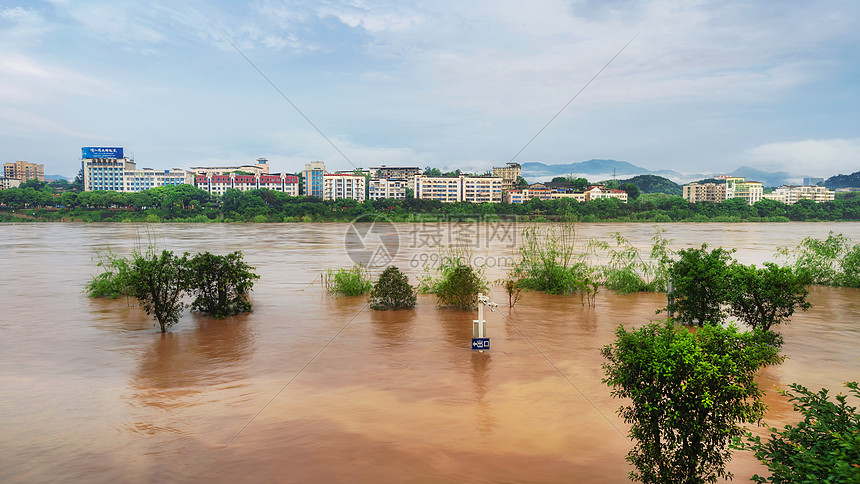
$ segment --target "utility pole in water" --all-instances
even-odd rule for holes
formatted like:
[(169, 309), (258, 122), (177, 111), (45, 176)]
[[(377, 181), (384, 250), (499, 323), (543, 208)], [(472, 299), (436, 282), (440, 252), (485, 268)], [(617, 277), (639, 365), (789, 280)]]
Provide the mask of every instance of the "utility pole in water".
[(488, 296), (478, 292), (477, 298), (478, 304), (478, 319), (473, 321), (473, 334), (471, 346), (473, 350), (478, 350), (482, 351), (490, 348), (490, 339), (486, 335), (486, 322), (484, 319), (484, 314), (483, 309), (485, 304), (491, 311), (495, 311), (497, 304), (490, 301)]

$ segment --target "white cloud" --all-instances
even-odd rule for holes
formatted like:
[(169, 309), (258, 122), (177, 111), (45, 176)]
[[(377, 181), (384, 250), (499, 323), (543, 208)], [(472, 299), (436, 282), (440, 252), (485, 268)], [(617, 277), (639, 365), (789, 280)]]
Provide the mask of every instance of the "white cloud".
[(839, 173), (849, 174), (860, 170), (860, 138), (846, 139), (839, 138), (833, 139), (793, 141), (769, 143), (746, 150), (741, 158), (746, 162), (769, 168), (775, 168), (784, 169), (793, 174), (800, 176), (806, 175), (828, 177)]
[(104, 96), (114, 91), (102, 80), (82, 75), (69, 70), (40, 63), (26, 56), (0, 51), (0, 102), (11, 104), (47, 104), (67, 95), (84, 96)]

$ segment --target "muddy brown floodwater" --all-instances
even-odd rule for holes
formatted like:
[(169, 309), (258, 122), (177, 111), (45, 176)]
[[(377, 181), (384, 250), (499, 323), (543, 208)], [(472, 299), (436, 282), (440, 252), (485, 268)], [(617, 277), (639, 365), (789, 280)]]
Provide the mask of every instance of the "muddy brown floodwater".
[[(148, 235), (145, 227), (122, 224), (0, 224), (0, 482), (191, 482), (625, 482), (630, 469), (623, 457), (631, 445), (602, 376), (599, 348), (611, 341), (616, 326), (646, 323), (665, 302), (665, 295), (615, 295), (602, 289), (593, 308), (581, 306), (579, 298), (529, 293), (514, 309), (505, 308), (506, 297), (496, 288), (492, 295), (513, 325), (498, 314), (486, 313), (492, 350), (480, 353), (469, 350), (473, 312), (436, 309), (434, 296), (420, 296), (415, 311), (370, 312), (362, 298), (329, 298), (315, 282), (321, 270), (352, 265), (343, 244), (347, 224), (156, 225), (149, 228), (162, 246), (177, 251), (224, 253), (241, 249), (261, 276), (253, 293), (254, 313), (218, 321), (186, 312), (169, 334), (160, 335), (143, 312), (121, 300), (90, 300), (80, 290), (95, 272), (94, 251), (106, 247), (125, 255)], [(768, 422), (781, 425), (795, 419), (789, 406), (772, 388), (793, 382), (839, 391), (842, 381), (860, 378), (860, 290), (815, 287), (810, 296), (814, 309), (797, 315), (783, 330), (787, 362), (762, 371), (758, 379), (767, 390)], [(777, 246), (794, 245), (807, 235), (823, 237), (832, 229), (860, 242), (860, 224), (664, 224), (677, 248), (708, 245), (738, 248), (736, 258), (746, 263), (773, 260)], [(415, 277), (435, 252), (424, 245), (446, 227), (399, 225), (400, 246), (394, 262)], [(473, 254), (493, 258), (488, 278), (499, 279), (517, 241), (486, 233)], [(576, 229), (581, 240), (618, 231), (646, 249), (654, 229), (634, 224), (583, 224)], [(748, 454), (736, 453), (731, 468), (738, 483), (763, 470)], [(523, 336), (524, 335), (570, 379), (570, 385)]]

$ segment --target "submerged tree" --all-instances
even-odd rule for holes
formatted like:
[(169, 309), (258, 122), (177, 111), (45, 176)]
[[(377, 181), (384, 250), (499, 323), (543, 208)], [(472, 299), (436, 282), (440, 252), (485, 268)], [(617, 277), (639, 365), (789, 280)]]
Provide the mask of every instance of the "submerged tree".
[(677, 318), (688, 323), (698, 322), (701, 326), (707, 323), (719, 323), (726, 316), (721, 305), (727, 301), (730, 282), (729, 275), (729, 264), (733, 250), (718, 248), (708, 251), (707, 244), (702, 244), (701, 248), (694, 248), (678, 251), (679, 260), (673, 263), (670, 274), (675, 286), (675, 301), (667, 308), (678, 313)]
[(795, 309), (807, 310), (813, 306), (806, 300), (808, 293), (806, 286), (810, 281), (807, 277), (796, 273), (790, 268), (778, 266), (772, 263), (765, 263), (763, 268), (758, 269), (754, 266), (735, 264), (731, 267), (730, 285), (728, 291), (731, 308), (730, 313), (754, 328), (766, 331), (770, 330), (772, 326), (786, 322), (794, 313)]
[(416, 304), (417, 296), (415, 289), (409, 284), (408, 276), (401, 272), (396, 266), (390, 266), (384, 270), (373, 287), (370, 294), (370, 307), (375, 310), (384, 310), (409, 309), (414, 308)]
[(196, 296), (191, 305), (191, 309), (209, 314), (217, 318), (221, 318), (252, 310), (248, 296), (254, 284), (254, 280), (259, 279), (258, 275), (253, 272), (253, 268), (243, 261), (243, 255), (241, 251), (236, 251), (227, 255), (215, 255), (208, 252), (198, 254), (188, 261), (188, 287), (191, 294)]
[(146, 252), (142, 253), (135, 251), (132, 255), (131, 268), (129, 272), (128, 283), (131, 294), (139, 300), (141, 306), (147, 314), (154, 317), (159, 324), (162, 334), (179, 320), (179, 314), (186, 305), (180, 299), (188, 286), (187, 275), (187, 252), (181, 257), (176, 257), (172, 251), (163, 250), (159, 255), (151, 246)]
[(614, 397), (630, 399), (630, 403), (619, 408), (619, 414), (631, 427), (629, 435), (636, 443), (626, 458), (636, 469), (630, 473), (632, 478), (647, 483), (712, 483), (732, 476), (725, 468), (731, 456), (728, 446), (733, 437), (743, 433), (740, 424), (757, 421), (763, 416), (766, 407), (761, 400), (762, 393), (755, 381), (755, 373), (762, 367), (780, 362), (778, 335), (764, 332), (740, 333), (734, 325), (726, 328), (710, 324), (694, 333), (668, 322), (664, 324), (654, 323), (629, 331), (620, 325), (616, 332), (617, 340), (600, 351), (608, 361), (603, 366), (606, 376), (602, 381), (610, 386)]
[[(848, 406), (847, 395), (837, 394), (835, 403), (829, 400), (827, 388), (815, 393), (798, 384), (791, 384), (790, 390), (780, 391), (784, 396), (788, 396), (795, 410), (801, 413), (803, 420), (794, 425), (787, 425), (782, 429), (766, 426), (770, 433), (767, 442), (749, 432), (745, 433), (746, 443), (736, 437), (733, 447), (743, 450), (748, 449), (754, 452), (756, 458), (768, 467), (770, 477), (753, 476), (752, 480), (759, 483), (794, 483), (805, 482), (828, 483), (860, 483), (860, 416), (857, 407)], [(848, 382), (844, 384), (855, 398), (860, 398), (857, 382)]]

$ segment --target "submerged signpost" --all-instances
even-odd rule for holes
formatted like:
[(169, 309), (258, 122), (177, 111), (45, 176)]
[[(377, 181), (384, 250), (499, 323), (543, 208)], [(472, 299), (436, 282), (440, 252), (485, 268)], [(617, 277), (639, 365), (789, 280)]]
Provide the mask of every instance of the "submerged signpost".
[(484, 319), (483, 309), (485, 304), (491, 311), (495, 311), (497, 304), (490, 301), (488, 296), (478, 292), (477, 300), (478, 302), (478, 319), (473, 321), (473, 335), (471, 343), (472, 350), (477, 350), (481, 351), (490, 349), (490, 339), (487, 335), (486, 330), (486, 322)]

